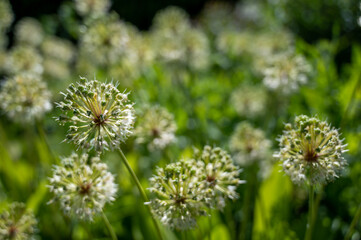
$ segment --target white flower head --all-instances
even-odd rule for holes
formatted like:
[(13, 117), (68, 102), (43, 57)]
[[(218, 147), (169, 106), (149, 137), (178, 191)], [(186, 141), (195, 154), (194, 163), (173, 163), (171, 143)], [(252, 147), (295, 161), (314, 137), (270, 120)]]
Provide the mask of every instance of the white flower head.
[(84, 16), (98, 17), (103, 16), (107, 13), (111, 5), (111, 1), (109, 0), (74, 0), (75, 2), (75, 8), (79, 15)]
[(43, 40), (44, 36), (44, 32), (41, 24), (36, 19), (27, 17), (22, 19), (16, 24), (15, 31), (15, 39), (18, 44), (27, 44), (31, 46), (36, 47), (40, 45)]

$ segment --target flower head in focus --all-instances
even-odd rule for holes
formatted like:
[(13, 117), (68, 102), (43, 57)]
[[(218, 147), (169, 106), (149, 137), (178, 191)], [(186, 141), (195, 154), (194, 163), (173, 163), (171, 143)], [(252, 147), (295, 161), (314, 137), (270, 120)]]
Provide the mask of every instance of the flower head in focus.
[(332, 127), (327, 122), (322, 121), (315, 117), (309, 117), (304, 115), (296, 116), (294, 125), (287, 123), (285, 129), (279, 140), (280, 151), (276, 152), (274, 156), (282, 161), (283, 171), (290, 176), (292, 181), (297, 184), (305, 183), (311, 185), (320, 184), (324, 184), (338, 177), (342, 170), (347, 165), (347, 161), (344, 159), (343, 154), (346, 150), (338, 130)]
[(15, 28), (15, 39), (18, 44), (24, 44), (29, 45), (35, 47), (39, 46), (43, 40), (44, 36), (44, 32), (41, 23), (36, 20), (37, 19), (27, 17), (20, 20), (17, 24)]
[(137, 126), (134, 131), (136, 138), (136, 142), (140, 144), (144, 143), (148, 145), (149, 150), (159, 149), (163, 149), (167, 146), (175, 141), (175, 136), (176, 126), (173, 115), (169, 113), (166, 109), (156, 105), (157, 106), (148, 107), (144, 110), (142, 115), (139, 118), (139, 122)]
[(131, 133), (135, 119), (133, 105), (128, 99), (128, 93), (122, 93), (117, 89), (117, 85), (110, 83), (102, 83), (97, 80), (93, 80), (89, 81), (85, 78), (80, 77), (80, 82), (75, 84), (71, 84), (63, 94), (65, 100), (56, 104), (62, 110), (64, 114), (57, 119), (61, 124), (71, 123), (67, 136), (66, 141), (73, 142), (81, 148), (88, 149), (94, 149), (100, 152), (104, 150), (120, 148), (121, 142), (124, 142)]
[(115, 195), (117, 190), (117, 186), (114, 182), (114, 177), (111, 173), (107, 171), (107, 164), (100, 162), (99, 156), (90, 158), (87, 154), (78, 155), (74, 153), (69, 157), (63, 158), (60, 166), (54, 166), (53, 172), (53, 176), (49, 179), (49, 183), (48, 187), (50, 192), (54, 193), (54, 198), (49, 202), (59, 201), (61, 207), (66, 214), (75, 216), (81, 219), (88, 220), (92, 220), (95, 215), (101, 212), (105, 204), (115, 200)]
[(21, 203), (14, 202), (10, 206), (8, 211), (5, 211), (0, 214), (0, 239), (19, 240), (32, 240), (36, 239), (35, 236), (37, 221), (34, 216), (32, 212), (28, 211), (25, 206), (25, 204)]
[(28, 46), (19, 45), (12, 48), (5, 62), (4, 70), (10, 75), (21, 74), (30, 74), (34, 75), (39, 76), (43, 73), (42, 58), (35, 48)]
[(238, 167), (234, 165), (231, 156), (225, 151), (218, 147), (213, 148), (209, 146), (205, 146), (202, 151), (196, 150), (194, 154), (194, 158), (197, 162), (197, 166), (202, 170), (199, 173), (199, 178), (202, 182), (202, 188), (207, 198), (205, 198), (210, 207), (215, 207), (218, 209), (223, 209), (225, 206), (225, 200), (228, 198), (233, 200), (238, 198), (238, 195), (236, 191), (238, 185), (246, 182), (239, 179), (239, 175), (241, 171)]
[(0, 105), (2, 109), (6, 112), (7, 116), (17, 122), (31, 122), (37, 119), (42, 118), (47, 111), (51, 110), (52, 107), (50, 101), (51, 94), (47, 88), (47, 84), (39, 78), (31, 75), (17, 75), (5, 81), (5, 82), (1, 88), (0, 95)]
[(200, 187), (200, 183), (198, 180), (198, 174), (199, 169), (194, 160), (182, 160), (178, 162), (169, 164), (164, 168), (157, 168), (156, 173), (150, 180), (150, 186), (149, 191), (153, 193), (154, 195), (147, 204), (149, 203), (155, 216), (165, 225), (178, 230), (187, 230), (196, 227), (197, 223), (197, 217), (207, 215), (205, 210), (206, 206), (203, 198), (205, 197)]

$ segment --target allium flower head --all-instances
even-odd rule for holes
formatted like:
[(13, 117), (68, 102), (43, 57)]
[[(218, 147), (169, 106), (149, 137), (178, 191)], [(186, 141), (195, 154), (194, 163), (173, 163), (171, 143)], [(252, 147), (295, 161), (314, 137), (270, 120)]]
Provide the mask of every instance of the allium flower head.
[(186, 230), (194, 228), (197, 224), (196, 221), (198, 216), (207, 215), (205, 210), (204, 195), (198, 180), (198, 174), (199, 169), (193, 160), (183, 160), (168, 165), (164, 168), (157, 168), (156, 173), (150, 180), (150, 186), (149, 190), (154, 193), (154, 197), (146, 204), (150, 204), (154, 214), (165, 225), (178, 230)]
[(6, 60), (5, 65), (5, 70), (8, 74), (12, 75), (17, 74), (31, 74), (39, 76), (43, 73), (42, 58), (39, 54), (35, 48), (28, 46), (20, 46), (20, 45), (15, 47), (11, 50), (9, 55)]
[(75, 1), (75, 5), (76, 11), (80, 14), (78, 15), (84, 16), (99, 17), (105, 15), (108, 11), (110, 7), (111, 3), (109, 0), (73, 0)]
[(75, 51), (74, 47), (71, 42), (67, 41), (67, 40), (52, 36), (53, 37), (47, 37), (43, 42), (41, 45), (41, 49), (43, 54), (46, 58), (52, 58), (67, 63), (69, 63), (73, 60)]
[(82, 36), (81, 41), (81, 49), (86, 55), (93, 63), (101, 65), (112, 64), (116, 63), (120, 58), (124, 56), (130, 41), (129, 31), (129, 27), (124, 23), (117, 18), (119, 17), (115, 15), (111, 15), (94, 21)]
[(0, 239), (9, 240), (32, 240), (36, 239), (35, 236), (37, 221), (34, 216), (32, 212), (28, 211), (23, 203), (19, 203), (15, 202), (10, 205), (9, 210), (4, 212), (0, 214)]
[(4, 31), (10, 26), (12, 22), (14, 17), (11, 6), (8, 0), (0, 0), (0, 32), (3, 31)]
[(171, 31), (175, 33), (181, 33), (188, 29), (190, 26), (190, 22), (188, 14), (182, 9), (178, 7), (173, 6), (169, 6), (169, 7), (159, 11), (155, 16), (153, 20), (153, 27), (152, 25), (153, 30), (164, 30)]
[(114, 182), (114, 177), (111, 173), (107, 171), (107, 164), (100, 162), (99, 156), (90, 158), (87, 154), (78, 155), (74, 153), (70, 157), (62, 159), (60, 166), (54, 166), (53, 172), (53, 176), (49, 179), (49, 183), (48, 187), (50, 192), (54, 193), (54, 198), (49, 202), (59, 201), (61, 207), (66, 214), (75, 216), (81, 219), (88, 220), (92, 220), (95, 215), (101, 212), (105, 204), (115, 200), (115, 195), (117, 190), (117, 186)]
[(243, 122), (238, 124), (235, 130), (230, 139), (230, 149), (232, 153), (234, 153), (235, 158), (235, 162), (240, 165), (245, 166), (250, 165), (256, 162), (261, 162), (266, 160), (270, 158), (270, 151), (271, 143), (266, 137), (264, 133), (261, 129), (254, 128), (249, 122)]
[(15, 28), (15, 38), (17, 43), (20, 44), (27, 44), (31, 46), (36, 47), (40, 45), (44, 37), (44, 33), (42, 27), (42, 25), (36, 19), (27, 17), (20, 20), (17, 24)]
[(290, 176), (292, 181), (297, 184), (306, 183), (311, 185), (320, 184), (324, 184), (337, 178), (342, 170), (348, 164), (342, 155), (346, 151), (343, 142), (340, 138), (338, 130), (330, 126), (327, 122), (319, 120), (318, 118), (302, 115), (295, 118), (295, 124), (286, 124), (283, 134), (279, 140), (280, 151), (273, 155), (282, 161), (283, 171)]
[(44, 58), (43, 62), (44, 74), (44, 78), (53, 78), (58, 79), (60, 80), (69, 78), (71, 74), (71, 69), (69, 65), (63, 61), (52, 58)]
[(202, 182), (202, 186), (203, 190), (207, 196), (206, 201), (210, 207), (215, 207), (219, 209), (223, 209), (225, 205), (225, 200), (228, 198), (233, 200), (238, 198), (238, 195), (236, 191), (237, 186), (246, 182), (239, 179), (239, 174), (241, 171), (238, 167), (234, 165), (231, 156), (225, 151), (218, 147), (213, 148), (209, 146), (205, 146), (202, 151), (196, 150), (193, 158), (197, 161), (197, 165), (201, 170), (198, 176), (199, 180)]
[(134, 133), (136, 137), (136, 142), (142, 144), (144, 143), (148, 145), (149, 150), (159, 149), (163, 149), (167, 146), (175, 141), (175, 136), (176, 126), (173, 115), (169, 113), (166, 109), (157, 105), (152, 107), (147, 107), (139, 118), (139, 122), (137, 127), (135, 129)]
[(231, 98), (231, 102), (238, 114), (245, 117), (251, 118), (259, 116), (265, 111), (267, 98), (266, 92), (264, 88), (259, 86), (243, 85), (241, 87), (233, 91)]
[(64, 94), (64, 101), (57, 103), (57, 106), (65, 113), (57, 119), (61, 124), (70, 123), (71, 125), (68, 132), (66, 141), (75, 143), (78, 147), (88, 149), (94, 148), (97, 151), (120, 148), (120, 143), (125, 141), (131, 133), (135, 119), (133, 105), (128, 99), (128, 93), (124, 92), (122, 93), (117, 89), (117, 85), (110, 83), (102, 83), (97, 80), (93, 80), (89, 81), (85, 78), (80, 77), (80, 82), (70, 85)]
[(263, 82), (266, 87), (272, 90), (278, 90), (286, 94), (290, 93), (298, 89), (299, 84), (305, 84), (308, 80), (308, 76), (312, 70), (311, 66), (307, 61), (302, 55), (295, 55), (288, 53), (281, 53), (273, 57), (268, 60), (265, 67), (262, 71), (264, 76)]
[(51, 94), (47, 88), (46, 83), (37, 77), (30, 75), (17, 75), (7, 80), (1, 88), (0, 95), (0, 105), (3, 110), (7, 116), (17, 122), (31, 122), (37, 119), (42, 118), (44, 114), (52, 108), (50, 101)]

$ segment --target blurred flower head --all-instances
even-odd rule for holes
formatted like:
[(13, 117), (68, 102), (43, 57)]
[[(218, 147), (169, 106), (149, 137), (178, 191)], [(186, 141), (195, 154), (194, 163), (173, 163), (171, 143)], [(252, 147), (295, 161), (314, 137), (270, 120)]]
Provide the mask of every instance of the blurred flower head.
[(40, 22), (34, 18), (26, 17), (27, 18), (23, 18), (16, 24), (15, 29), (15, 39), (18, 44), (26, 44), (35, 47), (39, 46), (43, 40), (44, 36), (44, 34), (42, 26)]
[(19, 74), (30, 74), (38, 76), (43, 73), (42, 58), (39, 54), (35, 48), (28, 46), (20, 46), (20, 45), (12, 48), (5, 62), (4, 70), (10, 75)]
[(8, 30), (7, 29), (11, 24), (14, 18), (14, 17), (11, 6), (8, 0), (0, 0), (0, 32), (4, 31)]
[(265, 111), (266, 107), (267, 95), (265, 90), (262, 86), (242, 85), (241, 87), (233, 91), (231, 97), (231, 103), (239, 115), (249, 118), (253, 118), (262, 115)]
[(63, 61), (52, 58), (44, 58), (43, 62), (44, 74), (44, 78), (52, 78), (61, 80), (69, 78), (71, 74), (71, 70), (69, 65)]
[(13, 202), (10, 206), (8, 211), (5, 211), (0, 214), (0, 239), (8, 240), (36, 240), (35, 236), (37, 221), (34, 216), (32, 212), (28, 211), (25, 206), (25, 204), (21, 203)]
[(265, 67), (262, 71), (263, 75), (264, 75), (263, 82), (266, 87), (272, 90), (277, 90), (285, 94), (293, 92), (297, 90), (300, 84), (305, 84), (308, 80), (308, 75), (311, 73), (312, 67), (302, 55), (295, 55), (289, 52), (287, 52), (278, 54), (273, 57), (269, 58), (265, 65)]
[(83, 16), (98, 17), (106, 15), (111, 5), (111, 1), (107, 0), (74, 0), (75, 2), (75, 8), (79, 15)]
[(236, 163), (242, 166), (247, 166), (252, 164), (255, 162), (260, 162), (265, 161), (270, 159), (270, 151), (271, 143), (266, 137), (264, 133), (261, 129), (254, 128), (249, 122), (243, 122), (238, 124), (235, 130), (230, 139), (230, 148), (232, 153), (234, 153)]
[(91, 221), (95, 215), (101, 212), (105, 204), (115, 200), (115, 195), (117, 190), (117, 186), (114, 182), (114, 177), (111, 173), (107, 171), (107, 164), (100, 162), (99, 156), (90, 158), (87, 154), (78, 155), (74, 153), (69, 157), (63, 158), (60, 166), (54, 166), (53, 175), (49, 180), (48, 189), (54, 194), (54, 198), (50, 202), (58, 201), (61, 207), (67, 215), (75, 216), (82, 219)]
[(198, 176), (199, 180), (203, 183), (202, 187), (205, 195), (207, 195), (207, 198), (205, 198), (210, 207), (214, 207), (218, 209), (223, 209), (225, 206), (225, 200), (228, 198), (233, 200), (238, 198), (238, 195), (236, 191), (238, 185), (246, 182), (239, 179), (239, 175), (241, 171), (238, 167), (234, 165), (231, 156), (225, 151), (218, 147), (213, 148), (209, 146), (205, 146), (202, 152), (196, 149), (193, 157), (197, 162), (197, 166), (201, 169)]
[(106, 17), (104, 17), (93, 22), (86, 30), (82, 36), (81, 39), (80, 51), (84, 52), (84, 53), (89, 59), (91, 61), (96, 64), (101, 65), (113, 64), (120, 60), (125, 54), (129, 45), (130, 41), (130, 35), (129, 31), (131, 31), (130, 27), (126, 24), (118, 19), (118, 16), (113, 14)]
[(52, 107), (50, 102), (51, 94), (47, 88), (47, 84), (39, 78), (31, 75), (17, 75), (12, 77), (5, 81), (5, 82), (1, 88), (0, 95), (0, 105), (1, 107), (8, 117), (17, 122), (31, 122), (35, 120), (43, 117), (45, 113), (51, 109)]
[(150, 186), (149, 191), (153, 193), (154, 195), (147, 204), (149, 203), (155, 216), (166, 226), (180, 230), (188, 230), (196, 227), (197, 223), (197, 217), (207, 215), (205, 210), (206, 206), (203, 198), (205, 197), (200, 186), (201, 183), (198, 180), (198, 174), (199, 169), (194, 160), (182, 160), (178, 162), (169, 164), (164, 168), (157, 168), (156, 173), (150, 180)]
[(85, 78), (81, 77), (79, 82), (72, 84), (67, 88), (66, 92), (62, 93), (65, 100), (56, 104), (64, 112), (57, 120), (62, 124), (71, 123), (67, 136), (66, 141), (75, 143), (79, 148), (90, 149), (94, 149), (100, 152), (104, 150), (120, 148), (121, 142), (124, 142), (131, 133), (135, 119), (133, 105), (128, 99), (128, 93), (125, 92), (121, 93), (113, 83), (103, 83), (96, 80), (89, 81)]
[(279, 139), (280, 152), (276, 152), (274, 156), (282, 161), (283, 171), (290, 176), (292, 181), (297, 184), (306, 183), (311, 185), (320, 184), (324, 184), (337, 178), (347, 163), (342, 154), (346, 151), (343, 141), (340, 139), (340, 135), (337, 129), (333, 128), (326, 122), (322, 121), (315, 117), (310, 117), (303, 115), (295, 117), (295, 124), (286, 124), (283, 134)]
[(52, 58), (65, 63), (70, 63), (74, 58), (75, 54), (75, 49), (73, 45), (70, 41), (53, 36), (44, 39), (43, 43), (41, 44), (41, 48), (42, 52), (46, 59), (47, 58)]
[(164, 30), (175, 33), (175, 34), (184, 32), (186, 30), (190, 27), (190, 22), (188, 14), (182, 9), (178, 7), (174, 6), (171, 6), (159, 11), (155, 16), (153, 20), (153, 24), (152, 26), (153, 30)]
[(150, 107), (146, 107), (139, 118), (139, 122), (137, 126), (134, 131), (136, 138), (136, 142), (140, 144), (147, 144), (149, 150), (159, 149), (163, 149), (167, 146), (172, 143), (176, 140), (175, 136), (176, 126), (173, 115), (169, 113), (166, 109), (157, 105)]

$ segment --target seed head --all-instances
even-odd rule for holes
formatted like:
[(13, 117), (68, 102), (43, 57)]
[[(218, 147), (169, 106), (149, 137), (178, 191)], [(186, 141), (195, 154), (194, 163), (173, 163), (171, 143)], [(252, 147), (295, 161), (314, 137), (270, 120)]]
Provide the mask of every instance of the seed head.
[(53, 172), (53, 176), (49, 179), (49, 183), (48, 187), (50, 192), (54, 193), (54, 197), (50, 202), (58, 201), (64, 212), (68, 215), (72, 215), (85, 220), (92, 220), (95, 215), (101, 212), (105, 204), (115, 200), (115, 195), (117, 190), (117, 186), (114, 182), (114, 177), (111, 173), (107, 171), (107, 166), (105, 163), (101, 163), (99, 157), (95, 157), (89, 158), (87, 154), (78, 155), (74, 153), (69, 158), (63, 158), (60, 166), (54, 166)]
[(346, 151), (343, 142), (337, 129), (331, 127), (327, 122), (321, 121), (315, 117), (310, 117), (303, 115), (296, 117), (294, 125), (287, 123), (285, 129), (279, 140), (280, 151), (276, 152), (274, 156), (282, 161), (283, 171), (290, 176), (292, 181), (298, 184), (304, 183), (313, 185), (318, 184), (324, 184), (337, 178), (342, 170), (348, 164), (342, 155)]
[(140, 144), (146, 143), (149, 149), (150, 150), (159, 149), (163, 149), (167, 146), (176, 141), (175, 136), (176, 126), (173, 115), (169, 113), (166, 109), (159, 106), (155, 106), (151, 107), (147, 107), (143, 112), (139, 119), (140, 119), (138, 125), (135, 129), (134, 133), (136, 137), (136, 142)]
[(94, 149), (100, 152), (104, 150), (120, 148), (121, 142), (124, 142), (131, 133), (135, 119), (133, 105), (128, 99), (128, 93), (122, 93), (117, 89), (117, 85), (110, 83), (102, 83), (97, 80), (93, 80), (89, 81), (85, 78), (81, 77), (79, 82), (75, 84), (71, 84), (63, 95), (65, 100), (55, 104), (63, 111), (63, 115), (57, 118), (60, 124), (70, 123), (71, 125), (67, 134), (66, 141), (75, 143), (79, 148), (88, 149)]
[(183, 160), (168, 165), (164, 168), (157, 168), (156, 173), (150, 180), (150, 186), (149, 190), (154, 194), (149, 203), (156, 217), (165, 225), (178, 230), (186, 230), (194, 228), (197, 224), (196, 221), (198, 216), (206, 215), (204, 197), (203, 191), (200, 187), (201, 184), (198, 180), (198, 171), (199, 171), (194, 160)]
[(0, 239), (19, 240), (36, 240), (35, 236), (37, 221), (34, 216), (32, 212), (28, 211), (23, 203), (19, 203), (15, 202), (10, 205), (9, 210), (1, 213), (0, 218)]
[(50, 101), (51, 94), (47, 88), (46, 83), (37, 77), (30, 75), (16, 75), (5, 82), (1, 89), (0, 94), (0, 106), (8, 116), (16, 122), (31, 122), (37, 119), (42, 118), (47, 111), (51, 110), (52, 107)]

